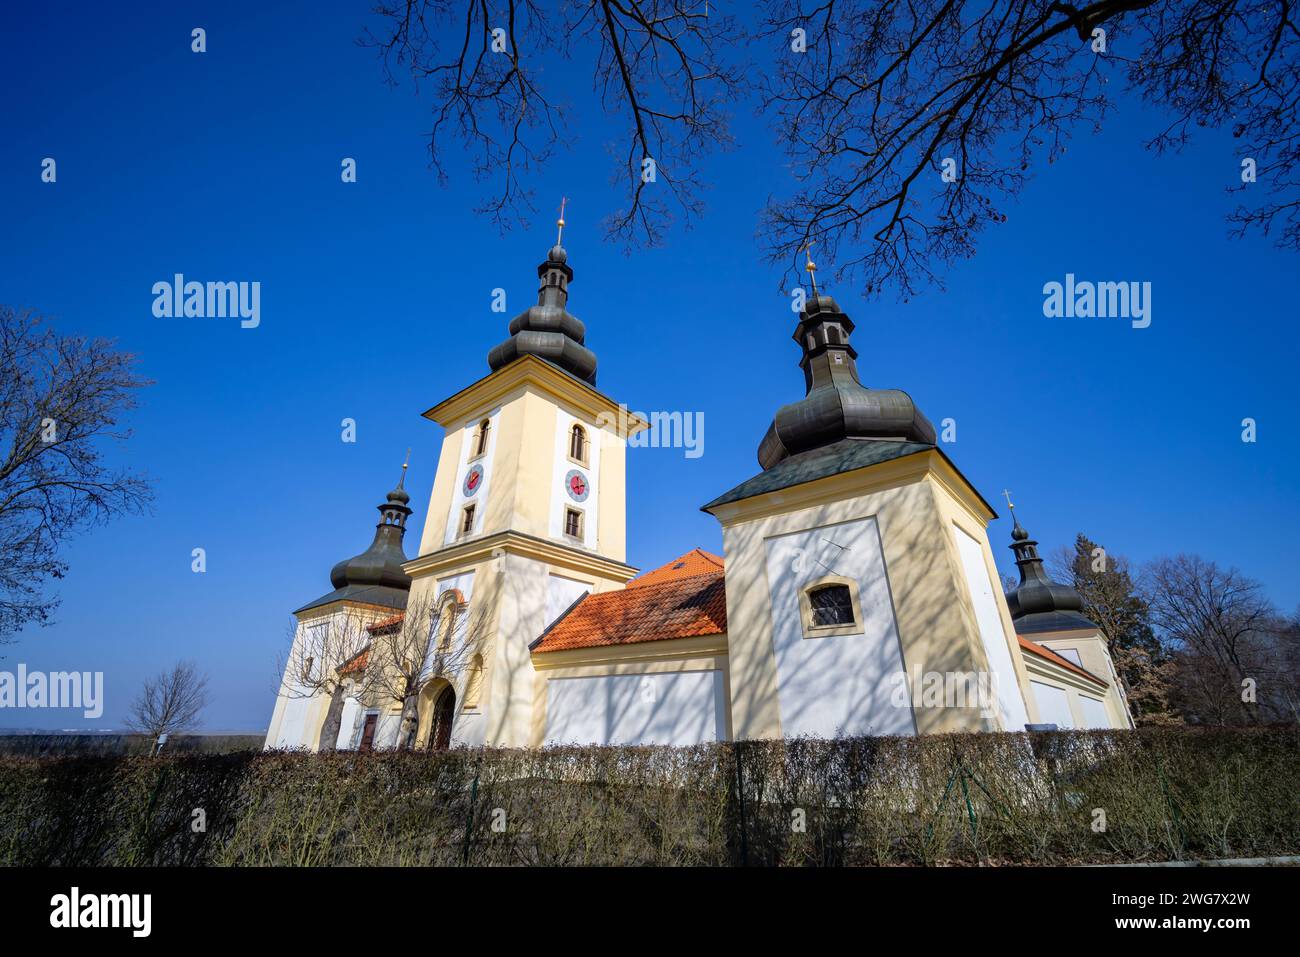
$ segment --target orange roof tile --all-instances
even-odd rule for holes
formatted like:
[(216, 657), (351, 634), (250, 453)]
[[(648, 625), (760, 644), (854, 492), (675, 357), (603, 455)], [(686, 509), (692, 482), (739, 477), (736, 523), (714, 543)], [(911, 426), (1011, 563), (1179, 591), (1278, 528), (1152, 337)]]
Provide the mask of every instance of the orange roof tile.
[(687, 566), (675, 568), (673, 563), (647, 573), (624, 589), (587, 595), (573, 606), (533, 643), (531, 650), (538, 653), (581, 648), (615, 646), (661, 640), (721, 634), (727, 630), (725, 582), (720, 559), (700, 551), (700, 557), (693, 560), (701, 565), (718, 563), (711, 571), (687, 576), (680, 574)]
[(1077, 665), (1049, 648), (1027, 639), (1022, 636), (1018, 636), (1020, 646), (1025, 649), (1096, 683), (1108, 688), (1108, 682)]
[(367, 630), (373, 634), (401, 623), (404, 619), (405, 615), (403, 612), (390, 617), (374, 622), (366, 626)]
[(722, 571), (724, 567), (723, 558), (698, 548), (696, 548), (659, 568), (649, 571), (627, 583), (627, 588), (640, 587), (677, 579)]
[(367, 645), (366, 647), (346, 661), (337, 669), (337, 673), (341, 676), (353, 673), (360, 673), (365, 671), (368, 661), (371, 646)]

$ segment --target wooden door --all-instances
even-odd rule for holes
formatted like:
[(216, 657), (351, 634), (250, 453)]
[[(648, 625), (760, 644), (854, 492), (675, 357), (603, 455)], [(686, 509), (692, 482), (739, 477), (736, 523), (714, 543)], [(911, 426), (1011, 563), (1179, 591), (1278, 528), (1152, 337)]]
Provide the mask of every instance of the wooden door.
[(369, 751), (373, 749), (373, 741), (376, 730), (378, 718), (378, 714), (369, 714), (365, 716), (362, 735), (359, 746), (359, 751)]

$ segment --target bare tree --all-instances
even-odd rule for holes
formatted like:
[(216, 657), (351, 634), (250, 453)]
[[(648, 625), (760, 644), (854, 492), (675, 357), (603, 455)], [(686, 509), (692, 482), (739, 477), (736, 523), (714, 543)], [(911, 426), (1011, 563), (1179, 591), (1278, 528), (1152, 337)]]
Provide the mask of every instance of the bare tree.
[(623, 183), (626, 205), (603, 219), (607, 235), (629, 247), (633, 242), (656, 243), (675, 214), (688, 221), (702, 209), (697, 161), (711, 150), (730, 145), (728, 105), (743, 93), (743, 72), (725, 63), (720, 50), (740, 37), (734, 21), (699, 0), (592, 0), (547, 7), (532, 0), (506, 0), (493, 11), (481, 0), (411, 0), (402, 4), (380, 3), (374, 10), (386, 21), (378, 36), (368, 30), (359, 42), (380, 51), (389, 83), (406, 70), (417, 84), (431, 83), (434, 103), (429, 145), (432, 166), (445, 184), (444, 157), (450, 139), (468, 150), (477, 179), (495, 178), (494, 195), (479, 208), (504, 229), (533, 211), (532, 194), (523, 179), (547, 161), (557, 143), (573, 141), (568, 104), (553, 99), (546, 70), (564, 60), (580, 57), (592, 77), (601, 107), (624, 125), (621, 141), (610, 145), (614, 183)]
[(192, 662), (182, 662), (146, 681), (141, 691), (131, 706), (127, 719), (127, 727), (151, 737), (154, 751), (158, 748), (160, 735), (179, 733), (193, 728), (208, 700), (207, 679)]
[(1280, 617), (1263, 594), (1261, 586), (1235, 569), (1224, 569), (1197, 556), (1182, 555), (1153, 562), (1148, 571), (1148, 599), (1156, 625), (1177, 649), (1184, 683), (1193, 710), (1203, 710), (1215, 723), (1261, 722), (1258, 696), (1271, 693), (1276, 686), (1294, 683), (1294, 676), (1279, 671), (1277, 649), (1296, 637), (1279, 630)]
[(411, 747), (421, 719), (420, 697), (433, 681), (445, 679), (454, 683), (467, 669), (484, 647), (485, 617), (483, 609), (472, 609), (453, 589), (435, 600), (429, 597), (412, 598), (401, 620), (372, 627), (364, 669), (352, 676), (357, 697), (374, 705), (401, 702), (401, 719), (396, 747), (404, 751)]
[(282, 676), (278, 692), (290, 698), (312, 698), (324, 694), (330, 701), (320, 735), (321, 750), (332, 750), (340, 729), (347, 680), (341, 669), (362, 654), (371, 643), (368, 627), (377, 620), (374, 613), (352, 609), (321, 619), (290, 627), (289, 652), (277, 661), (277, 674)]
[[(1229, 125), (1256, 169), (1255, 207), (1241, 207), (1230, 217), (1235, 234), (1256, 226), (1288, 248), (1300, 248), (1300, 126), (1294, 121), (1300, 104), (1300, 39), (1289, 0), (1100, 0), (1078, 6), (1043, 0), (915, 0), (906, 4), (856, 0), (772, 0), (764, 33), (777, 59), (763, 86), (763, 105), (776, 118), (800, 186), (792, 197), (772, 200), (764, 214), (772, 259), (795, 269), (803, 245), (813, 240), (872, 293), (891, 285), (905, 298), (927, 283), (940, 282), (939, 268), (972, 254), (986, 225), (1006, 221), (1005, 205), (1022, 187), (1035, 163), (1059, 159), (1076, 128), (1099, 129), (1108, 110), (1107, 83), (1116, 77), (1171, 118), (1146, 144), (1159, 151), (1181, 148), (1194, 128)], [(797, 29), (806, 35), (806, 53), (791, 53), (791, 36)]]
[(105, 439), (125, 440), (132, 433), (119, 425), (123, 414), (136, 406), (136, 391), (152, 382), (136, 375), (134, 355), (115, 351), (110, 340), (60, 335), (38, 314), (0, 305), (0, 642), (9, 641), (27, 623), (46, 624), (59, 599), (44, 593), (49, 580), (63, 577), (68, 567), (59, 557), (59, 547), (78, 530), (147, 508), (151, 495), (147, 482), (136, 474), (104, 465), (102, 457)]

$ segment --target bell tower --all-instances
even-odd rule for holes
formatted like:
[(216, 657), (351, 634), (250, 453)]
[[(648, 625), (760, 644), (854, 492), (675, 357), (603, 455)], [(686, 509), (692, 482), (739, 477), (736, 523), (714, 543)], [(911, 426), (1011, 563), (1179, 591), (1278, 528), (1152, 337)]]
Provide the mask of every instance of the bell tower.
[(909, 734), (941, 731), (1022, 730), (1028, 720), (1024, 697), (1027, 680), (1006, 605), (1001, 599), (986, 529), (995, 512), (937, 446), (935, 429), (910, 396), (901, 390), (869, 388), (860, 382), (850, 316), (814, 284), (792, 335), (799, 348), (806, 396), (778, 408), (757, 450), (761, 472), (703, 507), (723, 524), (733, 732), (737, 738), (854, 734)]
[(569, 286), (574, 277), (560, 234), (538, 269), (538, 301), (509, 322), (508, 338), (488, 352), (489, 374), (423, 413), (446, 430), (418, 556), (403, 567), (413, 577), (411, 607), (435, 606), (453, 588), (462, 603), (462, 640), (474, 643), (483, 663), (478, 692), (466, 699), (459, 681), (451, 744), (525, 746), (531, 742), (535, 684), (528, 646), (582, 594), (622, 587), (636, 572), (625, 563), (625, 458), (627, 437), (646, 425), (595, 388), (597, 359), (586, 343), (586, 326), (568, 311)]

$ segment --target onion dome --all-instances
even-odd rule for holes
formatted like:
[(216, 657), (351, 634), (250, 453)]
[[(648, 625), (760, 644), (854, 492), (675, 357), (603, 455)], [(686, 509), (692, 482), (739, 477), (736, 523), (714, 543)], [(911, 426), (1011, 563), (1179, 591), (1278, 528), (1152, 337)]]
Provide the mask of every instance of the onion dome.
[(804, 352), (800, 364), (805, 376), (806, 397), (779, 408), (758, 449), (758, 460), (765, 471), (791, 456), (848, 439), (902, 441), (934, 445), (936, 437), (935, 429), (904, 391), (865, 388), (860, 382), (855, 363), (858, 353), (848, 341), (855, 325), (830, 296), (816, 294), (815, 289), (800, 315), (793, 337)]
[(407, 519), (412, 512), (408, 505), (409, 495), (404, 489), (404, 479), (407, 466), (403, 464), (403, 474), (398, 486), (388, 493), (385, 502), (377, 507), (381, 517), (370, 546), (360, 554), (337, 563), (331, 570), (330, 580), (335, 590), (296, 610), (299, 612), (335, 601), (348, 600), (405, 609), (412, 580), (401, 568), (408, 559), (404, 553), (403, 542)]
[(1037, 550), (1037, 543), (1021, 525), (1011, 505), (1011, 511), (1014, 522), (1011, 545), (1020, 575), (1020, 585), (1005, 597), (1017, 632), (1022, 634), (1085, 629), (1097, 630), (1097, 626), (1082, 613), (1082, 598), (1073, 587), (1054, 581), (1048, 576)]
[(537, 269), (540, 283), (537, 303), (514, 318), (509, 325), (510, 338), (492, 348), (488, 355), (488, 365), (493, 372), (526, 355), (533, 355), (553, 364), (588, 384), (595, 385), (597, 360), (595, 354), (585, 347), (585, 325), (567, 310), (568, 286), (573, 277), (573, 271), (567, 264), (567, 251), (557, 242)]

